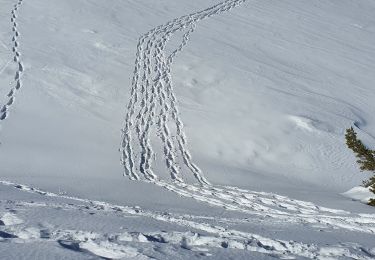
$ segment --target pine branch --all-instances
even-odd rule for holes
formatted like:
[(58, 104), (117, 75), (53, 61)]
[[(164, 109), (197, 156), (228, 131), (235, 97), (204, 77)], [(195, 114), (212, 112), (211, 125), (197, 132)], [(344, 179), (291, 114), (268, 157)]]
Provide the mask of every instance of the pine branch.
[[(359, 165), (361, 171), (369, 171), (375, 173), (375, 151), (368, 149), (362, 142), (362, 141), (357, 138), (357, 134), (352, 127), (346, 130), (346, 134), (345, 135), (347, 147), (352, 150), (358, 159), (357, 162)], [(366, 187), (370, 187), (370, 191), (372, 191), (375, 195), (375, 175), (368, 180), (363, 181), (363, 185)], [(375, 199), (372, 199), (367, 203), (372, 206), (375, 206)]]

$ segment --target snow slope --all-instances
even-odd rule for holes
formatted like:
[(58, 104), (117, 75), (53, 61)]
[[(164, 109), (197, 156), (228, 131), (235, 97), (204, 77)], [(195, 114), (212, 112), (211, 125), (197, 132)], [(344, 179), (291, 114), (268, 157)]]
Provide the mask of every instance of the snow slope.
[(94, 257), (147, 259), (151, 257), (165, 259), (210, 257), (214, 259), (243, 258), (339, 258), (372, 259), (375, 254), (375, 216), (372, 208), (344, 197), (339, 194), (359, 184), (366, 174), (359, 174), (354, 157), (344, 144), (344, 129), (353, 125), (369, 147), (375, 143), (374, 104), (375, 31), (374, 3), (370, 1), (253, 1), (249, 0), (205, 1), (144, 1), (98, 0), (66, 1), (0, 0), (0, 93), (1, 97), (0, 162), (0, 253), (8, 259), (52, 258), (85, 259)]

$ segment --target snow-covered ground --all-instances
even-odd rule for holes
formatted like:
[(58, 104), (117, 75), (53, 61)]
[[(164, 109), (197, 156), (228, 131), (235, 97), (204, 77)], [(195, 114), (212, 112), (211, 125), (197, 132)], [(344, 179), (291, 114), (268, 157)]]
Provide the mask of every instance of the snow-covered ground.
[(346, 128), (353, 126), (367, 146), (375, 147), (375, 90), (375, 3), (370, 0), (300, 0), (226, 0), (156, 0), (80, 0), (0, 0), (0, 243), (0, 259), (92, 259), (96, 257), (120, 259), (185, 259), (189, 258), (226, 259), (312, 258), (323, 259), (373, 259), (375, 255), (375, 213), (373, 208), (359, 202), (365, 193), (358, 188), (341, 195), (371, 175), (359, 172), (353, 154), (346, 148), (344, 134)]

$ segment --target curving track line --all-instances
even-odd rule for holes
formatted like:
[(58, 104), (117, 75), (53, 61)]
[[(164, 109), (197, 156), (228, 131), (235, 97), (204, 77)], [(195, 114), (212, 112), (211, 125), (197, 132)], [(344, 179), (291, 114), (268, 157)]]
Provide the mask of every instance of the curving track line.
[[(33, 187), (0, 180), (1, 185), (11, 186), (21, 191), (37, 194), (46, 197), (54, 198), (54, 200), (48, 200), (47, 203), (31, 203), (18, 202), (17, 206), (23, 206), (25, 211), (30, 204), (39, 207), (54, 208), (58, 208), (66, 210), (92, 211), (103, 212), (107, 215), (112, 214), (125, 217), (129, 215), (136, 217), (144, 217), (167, 223), (176, 225), (199, 231), (199, 233), (164, 232), (166, 231), (148, 233), (132, 232), (126, 235), (132, 235), (132, 239), (126, 241), (145, 243), (163, 241), (160, 243), (170, 243), (180, 245), (188, 238), (192, 246), (202, 246), (214, 248), (226, 248), (256, 252), (262, 253), (284, 259), (306, 258), (315, 259), (373, 259), (372, 249), (365, 248), (358, 244), (345, 244), (320, 246), (312, 244), (269, 238), (260, 235), (228, 228), (207, 222), (203, 222), (204, 219), (210, 220), (211, 217), (188, 215), (169, 214), (145, 210), (138, 207), (132, 207), (112, 204), (105, 202), (79, 198), (54, 193), (41, 190)], [(85, 243), (100, 243), (100, 241), (108, 241), (116, 246), (119, 242), (116, 238), (121, 234), (114, 234), (94, 236), (90, 236), (91, 232), (68, 230), (62, 230), (51, 230), (49, 237), (42, 239), (47, 239), (51, 242), (63, 240), (69, 242), (75, 242), (84, 248)], [(218, 220), (226, 226), (226, 223), (241, 222), (241, 220), (216, 217), (212, 220)], [(139, 235), (152, 238), (146, 241), (139, 239)], [(29, 227), (23, 227), (19, 224), (21, 233)], [(11, 235), (15, 230), (10, 228), (7, 232)], [(63, 203), (60, 202), (56, 199), (63, 199)], [(68, 200), (73, 203), (65, 201)]]
[(14, 55), (13, 60), (17, 65), (17, 69), (15, 73), (14, 80), (14, 85), (7, 95), (7, 101), (1, 106), (0, 115), (0, 121), (4, 121), (9, 115), (10, 108), (14, 105), (16, 95), (21, 88), (22, 87), (22, 83), (21, 79), (24, 71), (24, 67), (21, 58), (21, 54), (18, 49), (20, 45), (18, 38), (19, 39), (20, 34), (18, 30), (17, 17), (17, 13), (23, 2), (23, 0), (19, 0), (14, 6), (11, 12), (11, 19), (13, 35), (12, 40), (13, 44), (12, 51)]
[(290, 199), (284, 196), (261, 192), (254, 192), (242, 190), (239, 191), (228, 187), (213, 186), (209, 187), (186, 184), (171, 184), (163, 181), (155, 182), (155, 184), (180, 196), (191, 198), (195, 200), (212, 206), (224, 208), (226, 210), (239, 212), (256, 217), (263, 217), (265, 216), (274, 222), (283, 223), (287, 222), (302, 225), (307, 225), (313, 228), (320, 229), (340, 229), (371, 234), (375, 234), (375, 214), (354, 214), (346, 211), (320, 207), (310, 202), (299, 201)]
[[(284, 222), (286, 221), (315, 228), (332, 229), (342, 229), (364, 233), (375, 234), (375, 215), (368, 215), (354, 214), (345, 211), (320, 207), (312, 203), (290, 199), (284, 196), (269, 193), (249, 191), (234, 187), (218, 186), (213, 186), (206, 180), (198, 166), (193, 161), (187, 147), (187, 141), (178, 109), (172, 78), (171, 69), (174, 59), (186, 46), (199, 21), (233, 9), (247, 0), (228, 0), (204, 10), (177, 18), (163, 25), (158, 26), (140, 37), (138, 44), (130, 99), (124, 125), (121, 147), (121, 160), (125, 170), (124, 174), (133, 180), (140, 180), (147, 181), (177, 194), (186, 197), (214, 206), (258, 217), (266, 215), (274, 221)], [(164, 158), (171, 177), (172, 183), (160, 179), (158, 175), (152, 171), (152, 164), (155, 152), (150, 139), (153, 129), (161, 139)], [(166, 54), (166, 45), (177, 31), (184, 31), (181, 42), (170, 54)], [(188, 168), (200, 185), (193, 185), (185, 183), (181, 169), (183, 166)], [(138, 157), (140, 162), (135, 162)], [(139, 149), (139, 155), (135, 154)], [(178, 163), (182, 161), (184, 165)]]
[[(157, 132), (163, 144), (163, 152), (166, 164), (171, 176), (171, 179), (177, 183), (184, 183), (178, 160), (180, 158), (200, 184), (205, 185), (209, 184), (196, 164), (192, 163), (192, 158), (187, 148), (187, 140), (183, 128), (183, 123), (179, 115), (177, 104), (177, 99), (173, 91), (173, 84), (171, 72), (171, 67), (173, 60), (186, 45), (198, 22), (218, 14), (229, 11), (247, 0), (228, 0), (201, 11), (177, 18), (163, 25), (158, 26), (140, 37), (138, 44), (131, 90), (131, 95), (126, 114), (124, 126), (122, 130), (122, 141), (120, 149), (121, 155), (121, 161), (124, 167), (124, 174), (133, 180), (143, 179), (149, 181), (158, 180), (158, 176), (152, 171), (152, 162), (155, 153), (150, 140), (150, 135), (153, 129)], [(179, 31), (185, 31), (180, 45), (167, 56), (165, 48), (172, 35)], [(175, 125), (173, 134), (170, 127), (171, 123)], [(134, 153), (140, 147), (139, 155)], [(138, 157), (140, 162), (135, 162)]]

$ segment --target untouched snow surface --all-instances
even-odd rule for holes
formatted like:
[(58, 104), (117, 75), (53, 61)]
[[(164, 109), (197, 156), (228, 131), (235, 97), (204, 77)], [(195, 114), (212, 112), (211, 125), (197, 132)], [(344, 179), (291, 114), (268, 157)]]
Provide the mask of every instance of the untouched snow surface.
[(371, 198), (374, 198), (374, 196), (373, 192), (371, 192), (370, 188), (368, 188), (361, 186), (357, 186), (359, 187), (354, 187), (351, 189), (343, 193), (343, 195), (349, 198), (360, 201), (364, 203), (368, 203)]
[(345, 146), (344, 131), (352, 125), (367, 145), (375, 145), (375, 72), (375, 2), (368, 0), (293, 1), (209, 0), (205, 1), (87, 0), (0, 0), (0, 222), (0, 259), (91, 259), (95, 258), (126, 259), (268, 259), (272, 258), (295, 259), (373, 259), (375, 255), (375, 209), (347, 197), (360, 198), (352, 191), (343, 196), (339, 194), (361, 183), (369, 174), (359, 172), (353, 155)]

